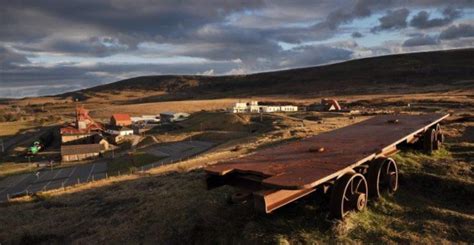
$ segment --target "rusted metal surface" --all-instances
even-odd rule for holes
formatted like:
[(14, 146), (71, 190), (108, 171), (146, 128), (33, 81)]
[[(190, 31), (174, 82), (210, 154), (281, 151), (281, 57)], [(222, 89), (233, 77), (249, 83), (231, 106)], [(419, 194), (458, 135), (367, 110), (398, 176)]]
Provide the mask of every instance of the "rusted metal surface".
[(311, 193), (315, 191), (315, 189), (288, 190), (278, 190), (272, 189), (274, 190), (262, 190), (254, 193), (254, 200), (255, 208), (258, 212), (265, 213), (269, 213), (276, 209)]
[(418, 135), (448, 116), (440, 114), (427, 114), (425, 115), (382, 115), (348, 126), (301, 140), (266, 149), (245, 157), (206, 168), (206, 172), (210, 175), (223, 176), (233, 173), (238, 173), (256, 175), (262, 178), (261, 183), (263, 187), (290, 190), (313, 188), (327, 181), (342, 175), (358, 165), (371, 160), (379, 156), (394, 153), (397, 144), (407, 141), (411, 142)]

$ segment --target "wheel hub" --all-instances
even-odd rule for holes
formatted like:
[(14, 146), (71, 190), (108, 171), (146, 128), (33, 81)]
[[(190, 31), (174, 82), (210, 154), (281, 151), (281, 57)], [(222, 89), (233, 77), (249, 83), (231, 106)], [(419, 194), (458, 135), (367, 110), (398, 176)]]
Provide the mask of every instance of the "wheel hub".
[(363, 193), (357, 193), (352, 199), (354, 203), (353, 203), (356, 210), (359, 211), (363, 210), (365, 208), (367, 200), (366, 197), (367, 196)]

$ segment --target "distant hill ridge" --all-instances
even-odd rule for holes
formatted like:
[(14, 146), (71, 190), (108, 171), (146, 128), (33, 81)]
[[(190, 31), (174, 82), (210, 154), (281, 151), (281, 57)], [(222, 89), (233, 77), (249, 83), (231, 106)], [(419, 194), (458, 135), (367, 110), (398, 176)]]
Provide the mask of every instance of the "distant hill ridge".
[(465, 82), (474, 81), (474, 48), (402, 54), (359, 59), (328, 65), (243, 75), (215, 76), (181, 75), (143, 76), (128, 79), (79, 91), (67, 93), (61, 96), (86, 96), (90, 93), (126, 90), (146, 90), (165, 91), (169, 93), (169, 98), (210, 98), (230, 96), (284, 94), (301, 94), (318, 93), (324, 91), (336, 91), (342, 93), (346, 92), (351, 93), (357, 90), (375, 89), (379, 86), (430, 86), (436, 84), (450, 85), (459, 82)]

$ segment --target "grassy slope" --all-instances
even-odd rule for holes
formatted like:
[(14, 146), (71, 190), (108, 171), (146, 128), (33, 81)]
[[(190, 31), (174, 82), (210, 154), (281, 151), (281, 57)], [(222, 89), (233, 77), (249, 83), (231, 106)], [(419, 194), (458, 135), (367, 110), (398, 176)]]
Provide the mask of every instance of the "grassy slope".
[(188, 243), (306, 243), (335, 241), (402, 242), (438, 243), (447, 241), (473, 243), (474, 215), (472, 210), (474, 190), (474, 175), (472, 171), (472, 157), (474, 153), (474, 144), (467, 142), (466, 133), (474, 126), (473, 122), (465, 123), (453, 122), (445, 127), (450, 140), (444, 149), (430, 156), (414, 151), (403, 152), (395, 157), (401, 168), (400, 190), (392, 197), (387, 196), (376, 202), (370, 202), (367, 211), (353, 214), (344, 222), (335, 222), (327, 219), (327, 210), (325, 197), (314, 195), (282, 208), (268, 216), (256, 214), (249, 205), (228, 205), (225, 200), (234, 191), (227, 186), (206, 192), (204, 182), (204, 173), (200, 170), (156, 176), (133, 178), (125, 182), (110, 184), (79, 192), (56, 196), (43, 196), (32, 203), (18, 204), (2, 208), (0, 223), (9, 225), (0, 227), (0, 241), (11, 242), (32, 242), (61, 243), (73, 241), (82, 243), (99, 242), (116, 243), (120, 242), (181, 244)]
[(156, 162), (164, 157), (159, 157), (154, 155), (143, 152), (134, 152), (136, 153), (124, 155), (118, 158), (115, 158), (108, 163), (107, 173), (111, 174), (118, 174), (119, 170), (122, 173), (127, 173), (133, 171), (139, 170), (142, 166)]
[(394, 55), (354, 60), (331, 65), (253, 74), (249, 75), (211, 77), (205, 76), (179, 75), (153, 76), (137, 77), (81, 91), (63, 94), (63, 97), (73, 96), (80, 98), (94, 97), (102, 92), (121, 91), (128, 89), (135, 90), (147, 90), (164, 91), (168, 93), (146, 98), (141, 98), (133, 103), (177, 99), (204, 98), (220, 98), (234, 96), (283, 94), (295, 94), (300, 95), (332, 91), (340, 94), (344, 93), (348, 94), (374, 92), (391, 87), (406, 92), (406, 85), (418, 87), (431, 86), (438, 84), (446, 85), (464, 81), (471, 81), (474, 74), (473, 60), (474, 54), (474, 49), (440, 51)]

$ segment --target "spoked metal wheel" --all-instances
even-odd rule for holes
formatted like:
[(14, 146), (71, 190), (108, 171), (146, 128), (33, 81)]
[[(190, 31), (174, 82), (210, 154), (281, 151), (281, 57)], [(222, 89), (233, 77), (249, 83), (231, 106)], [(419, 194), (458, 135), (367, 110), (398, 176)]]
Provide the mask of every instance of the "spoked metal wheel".
[(330, 206), (330, 212), (332, 217), (338, 219), (342, 219), (351, 211), (360, 211), (366, 208), (368, 191), (367, 182), (365, 178), (362, 174), (356, 173), (347, 173), (338, 180), (335, 185), (331, 195)]
[(444, 144), (444, 135), (439, 124), (437, 124), (434, 129), (435, 129), (435, 141), (433, 143), (433, 148), (434, 150), (438, 150), (440, 147), (443, 142)]
[(435, 148), (436, 147), (438, 147), (438, 145), (434, 145), (437, 143), (436, 134), (436, 130), (432, 128), (430, 128), (424, 133), (423, 138), (423, 150), (427, 153), (431, 154)]
[(382, 192), (387, 192), (391, 194), (398, 190), (398, 168), (396, 163), (392, 158), (376, 158), (373, 163), (369, 167), (367, 174), (368, 178), (369, 196), (374, 198), (378, 198), (384, 193)]

